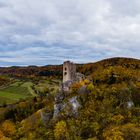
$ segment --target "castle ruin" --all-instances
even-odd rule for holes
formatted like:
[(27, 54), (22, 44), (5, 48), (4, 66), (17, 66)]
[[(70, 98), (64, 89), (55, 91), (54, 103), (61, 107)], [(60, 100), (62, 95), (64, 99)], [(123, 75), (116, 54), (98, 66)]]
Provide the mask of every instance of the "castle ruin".
[[(81, 81), (85, 79), (85, 76), (84, 75), (80, 73), (76, 73), (76, 64), (72, 63), (74, 62), (67, 61), (63, 63), (63, 80), (60, 87), (60, 91), (56, 94), (55, 98), (54, 113), (54, 117), (57, 116), (59, 116), (61, 111), (64, 110), (67, 104), (67, 103), (64, 102), (64, 101), (68, 92), (69, 93), (71, 92), (71, 88), (72, 84), (76, 83), (77, 82)], [(69, 103), (72, 104), (73, 109), (71, 110), (73, 110), (73, 114), (75, 114), (76, 116), (77, 110), (78, 109), (80, 105), (77, 100), (77, 97), (73, 97), (69, 99)]]
[(63, 75), (62, 90), (65, 91), (69, 91), (70, 90), (70, 86), (73, 84), (76, 79), (76, 66), (73, 62), (67, 61), (63, 63)]
[(64, 61), (63, 68), (63, 83), (67, 82), (68, 81), (74, 81), (76, 77), (76, 66), (73, 62), (67, 61), (65, 63)]
[(65, 91), (69, 91), (72, 84), (76, 82), (83, 81), (81, 80), (85, 79), (85, 76), (84, 75), (80, 73), (76, 73), (76, 64), (72, 63), (74, 62), (67, 61), (63, 63), (63, 75), (62, 90)]

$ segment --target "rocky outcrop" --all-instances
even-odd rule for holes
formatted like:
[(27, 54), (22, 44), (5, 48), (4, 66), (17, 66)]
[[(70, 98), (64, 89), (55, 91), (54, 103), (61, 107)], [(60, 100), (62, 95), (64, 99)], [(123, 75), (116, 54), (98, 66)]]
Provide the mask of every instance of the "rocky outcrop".
[(70, 115), (74, 115), (75, 117), (78, 113), (78, 109), (80, 106), (80, 105), (77, 99), (77, 96), (72, 97), (68, 99), (66, 99), (66, 97), (64, 93), (58, 93), (55, 98), (54, 111), (53, 117), (55, 118), (57, 117), (61, 117), (61, 113), (64, 112), (65, 112), (65, 114), (69, 116)]

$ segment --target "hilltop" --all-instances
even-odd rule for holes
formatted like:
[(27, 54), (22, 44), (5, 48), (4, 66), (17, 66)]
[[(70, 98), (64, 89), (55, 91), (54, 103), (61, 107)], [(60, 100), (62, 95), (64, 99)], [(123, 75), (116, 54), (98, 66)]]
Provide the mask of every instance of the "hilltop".
[[(21, 67), (17, 66), (7, 67), (0, 67), (0, 74), (5, 74), (5, 75), (21, 77), (27, 76), (27, 77), (32, 75), (37, 76), (62, 76), (62, 65), (48, 65), (44, 66), (35, 66)], [(105, 59), (94, 63), (82, 64), (77, 64), (77, 71), (78, 71), (87, 75), (88, 75), (96, 71), (101, 68), (106, 68), (112, 66), (121, 66), (125, 68), (138, 69), (140, 69), (140, 60), (131, 58), (122, 58), (117, 57), (115, 58)]]

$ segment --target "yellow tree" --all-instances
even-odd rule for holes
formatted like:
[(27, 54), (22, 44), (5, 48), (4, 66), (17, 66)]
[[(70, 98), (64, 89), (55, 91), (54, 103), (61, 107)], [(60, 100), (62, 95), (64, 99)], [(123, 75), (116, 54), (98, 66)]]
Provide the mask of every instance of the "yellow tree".
[(56, 125), (54, 131), (54, 135), (56, 140), (61, 140), (66, 139), (64, 140), (69, 140), (69, 135), (66, 123), (65, 121), (59, 121)]
[(16, 131), (14, 123), (8, 120), (6, 120), (2, 125), (2, 130), (5, 136), (9, 137), (13, 136), (16, 132)]

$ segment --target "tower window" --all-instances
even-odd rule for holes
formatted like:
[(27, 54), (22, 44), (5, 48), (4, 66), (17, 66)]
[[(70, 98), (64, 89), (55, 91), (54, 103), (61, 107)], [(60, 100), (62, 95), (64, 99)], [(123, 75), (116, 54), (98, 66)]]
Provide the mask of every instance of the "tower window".
[(68, 68), (65, 68), (65, 72), (67, 69)]
[(67, 72), (65, 72), (64, 75), (67, 75)]

